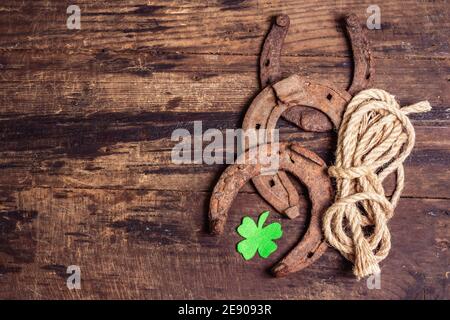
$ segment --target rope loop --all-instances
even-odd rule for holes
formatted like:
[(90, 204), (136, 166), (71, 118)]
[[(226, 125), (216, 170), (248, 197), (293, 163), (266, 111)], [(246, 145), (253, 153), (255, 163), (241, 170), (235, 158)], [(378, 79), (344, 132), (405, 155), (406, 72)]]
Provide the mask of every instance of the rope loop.
[[(388, 255), (391, 245), (387, 223), (392, 216), (404, 186), (404, 174), (403, 163), (413, 148), (415, 139), (414, 129), (407, 115), (411, 113), (417, 113), (429, 111), (431, 107), (427, 100), (401, 108), (393, 96), (381, 89), (369, 89), (360, 92), (348, 103), (339, 131), (335, 165), (329, 168), (329, 174), (336, 179), (337, 192), (335, 202), (324, 214), (323, 223), (324, 234), (329, 244), (339, 250), (344, 257), (353, 262), (354, 266), (353, 273), (360, 278), (380, 271), (378, 263)], [(387, 200), (382, 183), (387, 176), (396, 172), (396, 183), (392, 196)]]

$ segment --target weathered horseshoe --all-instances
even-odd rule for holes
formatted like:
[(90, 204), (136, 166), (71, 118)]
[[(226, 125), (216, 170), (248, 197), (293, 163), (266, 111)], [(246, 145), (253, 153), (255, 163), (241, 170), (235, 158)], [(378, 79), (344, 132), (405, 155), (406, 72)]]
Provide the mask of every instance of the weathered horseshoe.
[(375, 63), (370, 48), (369, 42), (359, 22), (358, 17), (354, 14), (350, 14), (345, 19), (347, 33), (351, 44), (354, 64), (353, 79), (351, 85), (347, 90), (351, 95), (355, 95), (356, 93), (372, 86), (373, 80), (373, 76), (375, 72)]
[[(282, 114), (298, 105), (306, 106), (320, 111), (328, 117), (335, 128), (339, 127), (345, 107), (351, 98), (351, 95), (345, 91), (336, 89), (331, 86), (326, 85), (309, 81), (298, 75), (293, 75), (263, 89), (253, 101), (250, 106), (245, 116), (242, 127), (244, 130), (251, 129), (265, 129), (270, 130), (275, 129), (278, 120)], [(296, 189), (284, 172), (280, 172), (272, 176), (267, 175), (254, 177), (252, 180), (260, 195), (276, 209), (290, 218), (294, 218), (300, 214), (299, 199)]]
[(286, 14), (277, 16), (274, 24), (273, 24), (269, 33), (265, 40), (260, 57), (260, 81), (262, 88), (275, 82), (281, 80), (280, 60), (283, 43), (289, 28), (290, 20)]
[[(323, 83), (315, 83), (298, 76), (293, 76), (281, 81), (280, 60), (282, 46), (290, 24), (288, 15), (282, 15), (278, 16), (264, 43), (260, 58), (260, 80), (263, 87), (273, 84), (272, 87), (267, 87), (255, 99), (247, 112), (243, 127), (244, 129), (253, 128), (273, 129), (280, 115), (287, 120), (306, 130), (313, 131), (327, 131), (334, 127), (337, 129), (344, 109), (350, 99), (352, 94), (370, 86), (374, 69), (374, 63), (367, 40), (356, 15), (350, 14), (345, 19), (345, 26), (352, 48), (354, 60), (354, 71), (353, 80), (348, 92), (334, 88)], [(292, 183), (282, 171), (273, 177), (263, 176), (252, 179), (259, 193), (273, 206), (280, 212), (293, 219), (300, 213), (299, 202), (299, 197)]]
[[(292, 173), (296, 177), (307, 187), (309, 196), (312, 204), (310, 221), (307, 232), (298, 244), (280, 261), (272, 268), (272, 272), (275, 276), (280, 277), (307, 267), (320, 257), (326, 249), (327, 245), (322, 236), (321, 225), (321, 216), (331, 203), (332, 199), (332, 189), (331, 182), (326, 172), (326, 165), (318, 155), (302, 147), (296, 142), (279, 144), (279, 170)], [(217, 235), (223, 233), (229, 210), (237, 194), (244, 184), (252, 178), (261, 177), (264, 166), (258, 162), (254, 164), (235, 164), (230, 166), (224, 171), (214, 189), (210, 203), (209, 220), (210, 232)], [(248, 156), (249, 150), (244, 156)]]
[[(354, 68), (352, 83), (347, 91), (352, 95), (370, 86), (372, 82), (375, 69), (373, 57), (371, 53), (369, 43), (365, 35), (364, 31), (361, 27), (355, 14), (351, 14), (345, 17), (345, 24), (346, 32), (350, 41), (353, 54)], [(290, 24), (288, 15), (280, 15), (277, 18), (265, 40), (260, 57), (260, 81), (262, 88), (279, 81), (281, 77), (280, 62), (282, 46)], [(307, 131), (312, 131), (321, 132), (331, 130), (333, 126), (325, 115), (318, 111), (300, 105), (284, 112), (282, 117)]]
[[(281, 80), (280, 61), (282, 45), (289, 28), (289, 16), (278, 16), (264, 43), (260, 58), (260, 79), (262, 87), (265, 87), (252, 103), (244, 119), (243, 129), (274, 129), (278, 120), (282, 116), (287, 120), (308, 131), (325, 131), (339, 127), (344, 110), (352, 95), (370, 85), (374, 74), (374, 65), (368, 42), (355, 15), (346, 16), (346, 28), (351, 44), (354, 60), (354, 71), (352, 83), (347, 92), (322, 83), (311, 81), (297, 75)], [(209, 217), (211, 233), (222, 234), (229, 209), (238, 191), (251, 178), (258, 191), (275, 209), (291, 218), (296, 217), (300, 212), (299, 206), (300, 202), (298, 193), (285, 172), (290, 172), (306, 185), (312, 202), (311, 220), (307, 233), (294, 249), (271, 270), (275, 276), (283, 276), (302, 269), (314, 262), (328, 247), (323, 241), (320, 226), (320, 216), (331, 202), (332, 189), (329, 178), (324, 171), (325, 163), (314, 153), (301, 147), (296, 143), (281, 143), (280, 148), (280, 170), (273, 176), (262, 175), (263, 166), (259, 164), (253, 165), (231, 165), (222, 175), (214, 190), (211, 200)]]
[(276, 123), (282, 114), (288, 110), (295, 107), (300, 104), (317, 110), (325, 114), (329, 119), (336, 129), (339, 127), (342, 115), (347, 104), (350, 100), (352, 96), (347, 92), (326, 84), (311, 81), (299, 75), (292, 75), (262, 90), (252, 102), (245, 115), (243, 123), (243, 129), (275, 129)]

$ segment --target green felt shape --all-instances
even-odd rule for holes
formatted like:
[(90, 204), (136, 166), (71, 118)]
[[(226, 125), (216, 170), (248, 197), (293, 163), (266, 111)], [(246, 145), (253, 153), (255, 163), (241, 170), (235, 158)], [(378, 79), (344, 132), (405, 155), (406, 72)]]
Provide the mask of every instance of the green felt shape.
[(264, 211), (259, 217), (257, 225), (251, 217), (244, 217), (241, 224), (237, 229), (238, 234), (245, 238), (237, 244), (237, 251), (242, 254), (245, 260), (249, 260), (253, 258), (257, 251), (262, 258), (268, 258), (272, 253), (276, 251), (277, 247), (276, 243), (272, 241), (281, 238), (282, 234), (282, 229), (279, 223), (275, 222), (263, 227), (269, 215), (269, 211)]

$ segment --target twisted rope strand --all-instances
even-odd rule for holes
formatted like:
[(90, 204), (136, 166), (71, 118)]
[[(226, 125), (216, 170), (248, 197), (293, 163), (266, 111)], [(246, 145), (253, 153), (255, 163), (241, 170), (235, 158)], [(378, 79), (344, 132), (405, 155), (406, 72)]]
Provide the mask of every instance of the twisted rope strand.
[[(329, 174), (336, 179), (337, 190), (335, 203), (326, 212), (323, 219), (324, 235), (330, 245), (339, 250), (343, 256), (354, 263), (353, 273), (359, 278), (379, 272), (379, 262), (387, 256), (391, 248), (390, 235), (387, 223), (393, 214), (404, 186), (404, 174), (403, 163), (412, 150), (415, 140), (414, 129), (407, 114), (426, 112), (432, 109), (427, 100), (401, 108), (393, 96), (381, 89), (370, 89), (359, 92), (349, 103), (343, 118), (339, 132), (335, 166), (329, 167)], [(390, 174), (396, 172), (396, 185), (390, 200), (386, 198), (382, 182)]]

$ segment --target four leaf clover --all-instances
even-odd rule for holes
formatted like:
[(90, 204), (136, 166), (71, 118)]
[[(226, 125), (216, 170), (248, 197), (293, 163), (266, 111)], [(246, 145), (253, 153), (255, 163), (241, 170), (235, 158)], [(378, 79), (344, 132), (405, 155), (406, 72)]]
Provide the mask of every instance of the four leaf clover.
[(264, 211), (259, 217), (257, 225), (251, 217), (244, 217), (241, 224), (237, 229), (238, 234), (245, 238), (237, 244), (237, 251), (242, 254), (245, 260), (249, 260), (253, 258), (257, 251), (262, 258), (268, 258), (277, 248), (277, 244), (273, 241), (282, 237), (282, 231), (280, 223), (275, 222), (263, 227), (264, 224), (269, 215), (269, 211)]

